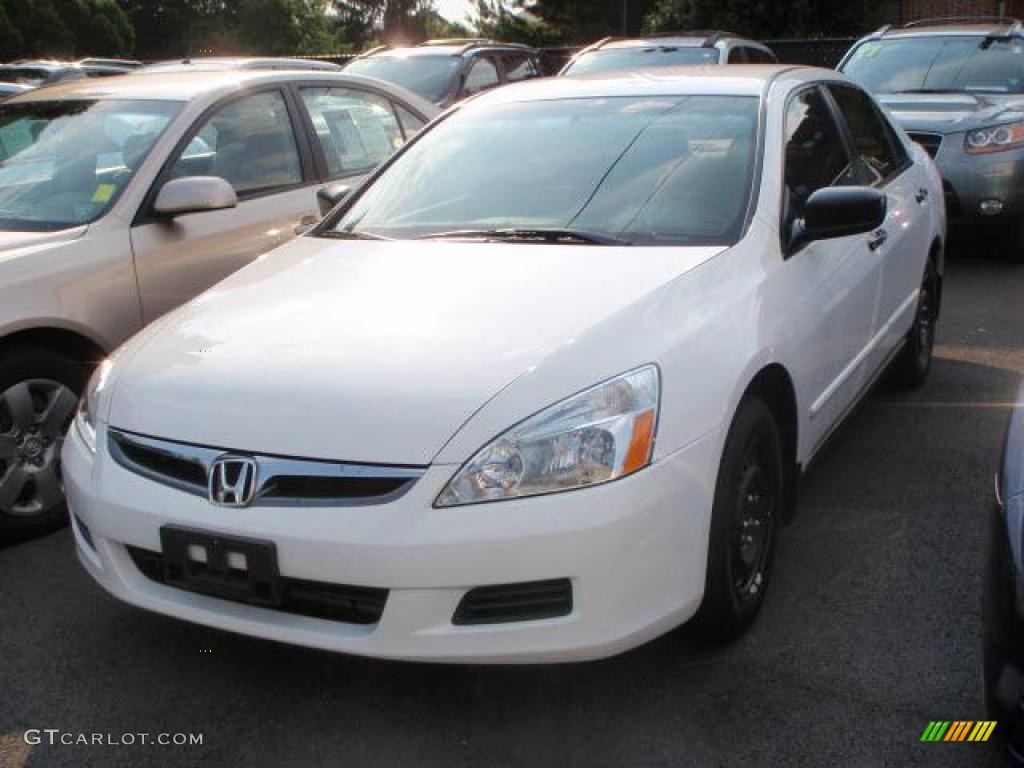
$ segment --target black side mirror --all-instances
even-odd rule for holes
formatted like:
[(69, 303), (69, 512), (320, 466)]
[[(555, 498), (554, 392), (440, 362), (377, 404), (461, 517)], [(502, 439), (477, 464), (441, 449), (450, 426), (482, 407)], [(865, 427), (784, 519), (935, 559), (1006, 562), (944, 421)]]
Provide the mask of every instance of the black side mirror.
[(352, 186), (341, 183), (335, 184), (330, 184), (321, 188), (317, 192), (317, 201), (321, 217), (325, 216), (339, 204), (345, 200), (352, 192)]
[(883, 193), (874, 188), (855, 186), (821, 188), (810, 196), (804, 206), (803, 217), (794, 222), (789, 240), (789, 249), (791, 253), (811, 241), (842, 237), (870, 232), (881, 227), (885, 220), (887, 209), (887, 198)]

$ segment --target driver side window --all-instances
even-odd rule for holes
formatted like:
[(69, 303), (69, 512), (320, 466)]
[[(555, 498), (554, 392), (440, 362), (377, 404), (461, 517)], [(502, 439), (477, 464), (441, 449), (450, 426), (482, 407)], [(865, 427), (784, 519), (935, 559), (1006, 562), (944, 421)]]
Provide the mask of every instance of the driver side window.
[(224, 179), (232, 185), (239, 196), (293, 186), (302, 183), (302, 170), (294, 132), (283, 95), (278, 91), (267, 91), (240, 98), (223, 106), (205, 121), (199, 131), (178, 157), (171, 169), (171, 178), (199, 175), (213, 175)]
[(852, 166), (845, 142), (829, 105), (818, 86), (801, 92), (792, 99), (786, 112), (784, 165), (784, 233), (788, 233), (794, 221), (802, 217), (804, 207), (811, 194), (822, 188), (856, 183), (853, 176)]

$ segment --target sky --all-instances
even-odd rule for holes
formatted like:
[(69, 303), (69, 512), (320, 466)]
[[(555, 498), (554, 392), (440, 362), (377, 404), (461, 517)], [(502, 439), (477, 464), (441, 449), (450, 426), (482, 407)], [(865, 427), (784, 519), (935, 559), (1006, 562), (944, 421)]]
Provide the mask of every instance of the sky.
[(437, 8), (441, 15), (448, 19), (457, 21), (465, 18), (470, 8), (470, 4), (469, 0), (437, 0)]

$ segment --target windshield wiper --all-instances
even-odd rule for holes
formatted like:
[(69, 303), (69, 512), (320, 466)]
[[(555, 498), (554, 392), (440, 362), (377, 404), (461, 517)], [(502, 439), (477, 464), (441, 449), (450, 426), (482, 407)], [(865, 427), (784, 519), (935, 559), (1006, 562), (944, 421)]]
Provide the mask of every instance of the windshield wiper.
[(581, 230), (550, 228), (502, 228), (500, 229), (471, 229), (455, 230), (425, 235), (416, 239), (470, 239), (493, 240), (512, 242), (522, 242), (539, 241), (556, 244), (580, 243), (593, 245), (624, 246), (632, 245), (630, 241), (613, 236)]
[(383, 236), (365, 232), (361, 232), (334, 230), (328, 230), (317, 234), (323, 237), (327, 237), (336, 239), (355, 240), (371, 240), (386, 241), (392, 239)]

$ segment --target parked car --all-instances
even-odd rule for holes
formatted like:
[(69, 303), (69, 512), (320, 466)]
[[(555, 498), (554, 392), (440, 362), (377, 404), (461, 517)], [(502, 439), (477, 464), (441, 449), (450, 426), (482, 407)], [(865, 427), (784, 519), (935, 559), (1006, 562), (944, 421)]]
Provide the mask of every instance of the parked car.
[(498, 42), (484, 39), (434, 39), (415, 47), (392, 48), (384, 47), (376, 48), (353, 60), (345, 68), (347, 72), (381, 79), (401, 86), (442, 107), (447, 107), (465, 98), (500, 85), (540, 77), (543, 72), (538, 51), (525, 45)]
[(945, 193), (952, 226), (992, 228), (1003, 237), (1003, 253), (1013, 261), (1024, 262), (1024, 114), (1024, 30), (1017, 20), (942, 19), (917, 21), (901, 27), (884, 27), (853, 45), (838, 68), (874, 94), (903, 128), (935, 158), (945, 181)]
[(142, 62), (131, 59), (108, 58), (85, 58), (76, 63), (82, 66), (107, 66), (118, 67), (126, 69), (135, 69), (142, 66)]
[(118, 66), (49, 61), (20, 61), (12, 63), (0, 65), (0, 83), (6, 83), (34, 88), (73, 80), (111, 76), (125, 74), (131, 71), (129, 68)]
[(91, 576), (115, 596), (144, 608), (236, 632), (340, 651), (384, 657), (500, 662), (575, 660), (605, 656), (633, 647), (692, 618), (709, 638), (732, 639), (752, 622), (765, 596), (778, 524), (790, 514), (797, 476), (884, 369), (910, 387), (928, 374), (941, 290), (945, 226), (940, 177), (927, 153), (892, 127), (868, 95), (837, 73), (813, 68), (745, 67), (551, 79), (503, 88), (466, 102), (433, 123), (306, 235), (236, 274), (123, 346), (93, 377), (62, 454), (78, 555)]
[(138, 71), (146, 74), (155, 73), (165, 74), (173, 72), (202, 71), (214, 71), (230, 69), (246, 69), (275, 70), (280, 69), (301, 70), (338, 71), (343, 68), (337, 64), (328, 61), (313, 59), (273, 57), (210, 57), (188, 58), (158, 62), (141, 67)]
[(618, 70), (687, 65), (744, 64), (776, 64), (778, 60), (770, 48), (758, 42), (725, 32), (678, 32), (644, 36), (640, 38), (625, 38), (607, 37), (583, 49), (568, 61), (559, 74), (582, 74)]
[(317, 189), (333, 180), (357, 183), (438, 112), (434, 106), (394, 86), (342, 73), (236, 71), (134, 76), (53, 86), (12, 97), (0, 109), (0, 537), (20, 536), (51, 529), (66, 519), (57, 466), (61, 437), (94, 364), (142, 326), (189, 299), (258, 256), (289, 239), (318, 218)]
[(983, 605), (984, 625), (984, 678), (986, 703), (990, 717), (998, 722), (996, 734), (1007, 747), (1015, 765), (1024, 765), (1024, 614), (1024, 384), (1017, 397), (1017, 407), (1012, 410), (1001, 465), (996, 480), (996, 504), (989, 516), (990, 533)]

